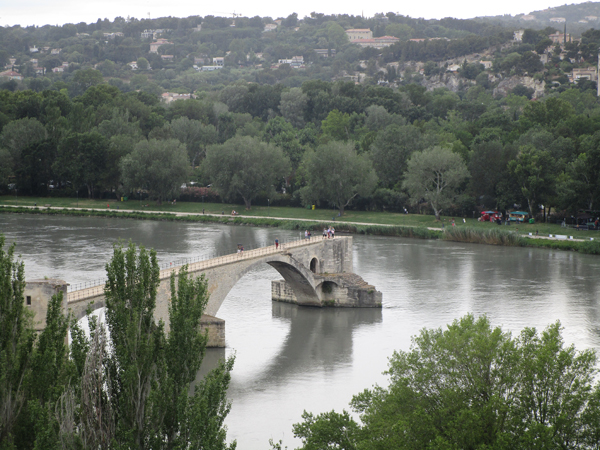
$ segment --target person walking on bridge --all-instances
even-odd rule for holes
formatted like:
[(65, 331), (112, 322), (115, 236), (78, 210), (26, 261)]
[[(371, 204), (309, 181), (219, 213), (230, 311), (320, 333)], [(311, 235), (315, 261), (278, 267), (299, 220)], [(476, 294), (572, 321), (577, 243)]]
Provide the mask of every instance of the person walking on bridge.
[(276, 250), (277, 250), (279, 246), (279, 242), (277, 238), (275, 240), (275, 244)]

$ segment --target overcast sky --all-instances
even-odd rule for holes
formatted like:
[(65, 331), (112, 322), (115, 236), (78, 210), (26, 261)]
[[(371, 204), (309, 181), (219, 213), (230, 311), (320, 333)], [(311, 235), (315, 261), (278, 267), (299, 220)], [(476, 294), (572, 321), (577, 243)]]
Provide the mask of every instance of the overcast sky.
[[(96, 22), (98, 18), (113, 20), (116, 16), (143, 18), (147, 18), (149, 13), (151, 18), (170, 16), (178, 17), (215, 15), (226, 16), (234, 12), (249, 17), (256, 16), (285, 17), (294, 12), (301, 18), (314, 11), (329, 14), (347, 14), (371, 16), (377, 13), (393, 12), (413, 17), (434, 18), (452, 17), (463, 18), (495, 15), (528, 13), (532, 11), (565, 4), (564, 0), (506, 0), (502, 1), (472, 0), (468, 1), (426, 0), (415, 1), (381, 0), (374, 2), (365, 2), (341, 0), (306, 0), (298, 2), (267, 0), (256, 2), (237, 0), (226, 0), (218, 2), (183, 0), (52, 0), (0, 0), (0, 25), (61, 25), (65, 23)], [(569, 0), (573, 3), (583, 3), (584, 0)]]

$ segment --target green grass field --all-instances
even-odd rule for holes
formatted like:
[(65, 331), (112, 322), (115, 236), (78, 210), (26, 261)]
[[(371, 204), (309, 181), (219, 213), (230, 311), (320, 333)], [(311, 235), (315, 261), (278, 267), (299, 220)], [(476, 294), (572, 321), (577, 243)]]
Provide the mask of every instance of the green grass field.
[[(442, 216), (442, 222), (436, 221), (433, 215), (406, 214), (396, 213), (348, 210), (342, 217), (338, 217), (337, 210), (318, 208), (314, 210), (296, 207), (275, 207), (253, 206), (248, 212), (240, 205), (217, 203), (178, 202), (174, 205), (170, 203), (157, 204), (149, 201), (141, 202), (134, 200), (119, 203), (115, 200), (97, 200), (66, 198), (29, 197), (0, 196), (0, 205), (21, 206), (36, 206), (41, 207), (48, 204), (55, 208), (73, 207), (106, 210), (109, 204), (111, 209), (124, 209), (138, 211), (193, 213), (202, 213), (203, 208), (206, 214), (215, 214), (229, 216), (232, 210), (236, 210), (241, 215), (264, 217), (294, 219), (305, 219), (322, 222), (330, 222), (334, 219), (338, 222), (351, 222), (378, 225), (394, 225), (416, 227), (430, 227), (441, 228), (442, 224), (446, 227), (451, 226), (451, 217)], [(581, 231), (569, 228), (565, 229), (555, 224), (514, 224), (500, 227), (506, 230), (515, 231), (526, 236), (530, 233), (545, 236), (551, 234), (567, 235), (576, 238), (586, 239), (592, 237), (600, 240), (600, 231)], [(455, 217), (455, 226), (486, 230), (499, 228), (500, 226), (489, 222), (480, 222), (475, 219)]]

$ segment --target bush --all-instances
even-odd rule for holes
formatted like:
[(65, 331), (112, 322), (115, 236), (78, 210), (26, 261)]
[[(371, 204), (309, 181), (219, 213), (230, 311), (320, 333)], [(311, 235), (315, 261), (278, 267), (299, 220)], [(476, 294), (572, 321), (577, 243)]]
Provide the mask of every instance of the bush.
[(526, 245), (526, 240), (520, 235), (511, 231), (507, 231), (495, 228), (486, 230), (480, 230), (467, 227), (448, 227), (443, 234), (443, 239), (446, 240), (460, 242), (492, 244), (490, 245), (522, 246)]

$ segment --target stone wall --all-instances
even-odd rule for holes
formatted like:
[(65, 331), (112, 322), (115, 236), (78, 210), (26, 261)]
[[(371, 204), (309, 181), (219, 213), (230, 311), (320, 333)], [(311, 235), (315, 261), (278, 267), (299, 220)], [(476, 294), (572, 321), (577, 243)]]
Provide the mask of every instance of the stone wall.
[(42, 279), (40, 280), (34, 280), (26, 282), (25, 290), (24, 291), (26, 307), (34, 313), (34, 330), (39, 331), (44, 330), (46, 323), (46, 317), (48, 305), (52, 296), (62, 292), (63, 294), (63, 309), (66, 313), (67, 284), (65, 281), (56, 279)]

